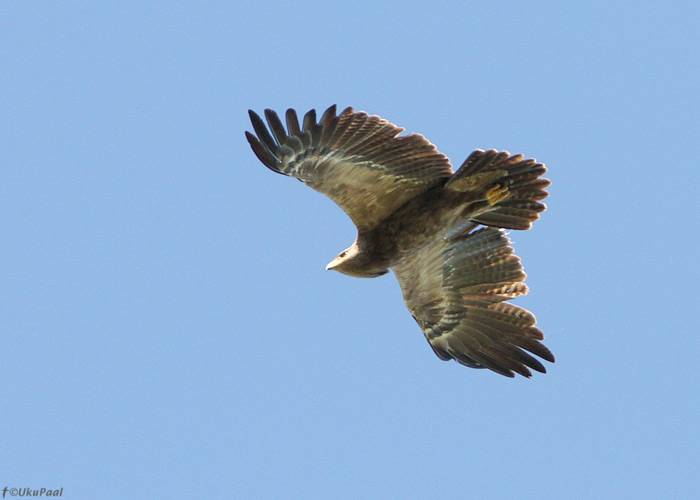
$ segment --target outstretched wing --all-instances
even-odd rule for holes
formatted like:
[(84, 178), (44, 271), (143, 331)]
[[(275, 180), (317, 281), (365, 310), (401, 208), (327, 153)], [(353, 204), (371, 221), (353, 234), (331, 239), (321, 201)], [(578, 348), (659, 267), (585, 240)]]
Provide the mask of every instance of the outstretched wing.
[(359, 230), (372, 228), (409, 200), (435, 186), (443, 183), (453, 174), (449, 160), (421, 135), (413, 134), (399, 137), (402, 129), (377, 116), (373, 116), (347, 108), (337, 117), (335, 106), (331, 106), (317, 123), (315, 109), (306, 114), (300, 127), (296, 112), (290, 108), (286, 113), (286, 131), (275, 111), (265, 110), (269, 131), (257, 113), (249, 112), (256, 135), (246, 132), (246, 136), (253, 150), (262, 163), (275, 172), (294, 177), (332, 199), (349, 215)]
[(527, 377), (532, 376), (529, 368), (544, 373), (546, 368), (526, 350), (550, 362), (554, 362), (553, 354), (539, 341), (545, 337), (535, 326), (536, 318), (529, 311), (505, 302), (514, 297), (527, 293), (527, 287), (523, 282), (526, 277), (518, 257), (514, 255), (510, 242), (501, 229), (485, 228), (474, 232), (460, 235), (450, 240), (440, 240), (430, 244), (394, 268), (401, 287), (407, 307), (420, 326), (436, 354), (443, 360), (454, 359), (465, 365), (476, 368), (488, 368), (502, 375), (513, 377), (515, 372)]

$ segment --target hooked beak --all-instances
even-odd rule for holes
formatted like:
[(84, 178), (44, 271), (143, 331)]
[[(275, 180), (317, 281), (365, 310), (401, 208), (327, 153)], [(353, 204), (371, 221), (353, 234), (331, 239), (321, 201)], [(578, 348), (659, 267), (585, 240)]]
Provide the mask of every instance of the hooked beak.
[(326, 267), (325, 269), (326, 271), (333, 270), (334, 266), (333, 267), (333, 262), (330, 262)]

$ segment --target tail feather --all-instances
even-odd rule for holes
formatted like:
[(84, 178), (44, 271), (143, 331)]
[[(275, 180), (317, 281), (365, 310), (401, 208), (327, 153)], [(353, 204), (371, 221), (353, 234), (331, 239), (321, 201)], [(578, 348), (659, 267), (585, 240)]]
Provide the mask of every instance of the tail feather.
[[(459, 169), (450, 179), (444, 188), (476, 194), (477, 198), (482, 197), (485, 201), (484, 208), (469, 218), (471, 221), (489, 226), (507, 229), (529, 229), (534, 221), (539, 218), (539, 214), (546, 209), (546, 205), (538, 201), (547, 197), (548, 193), (544, 189), (550, 184), (549, 180), (541, 177), (547, 170), (545, 166), (532, 159), (524, 159), (523, 155), (511, 155), (506, 151), (484, 150), (475, 150), (465, 161)], [(489, 194), (494, 192), (497, 187), (497, 198), (489, 198)]]

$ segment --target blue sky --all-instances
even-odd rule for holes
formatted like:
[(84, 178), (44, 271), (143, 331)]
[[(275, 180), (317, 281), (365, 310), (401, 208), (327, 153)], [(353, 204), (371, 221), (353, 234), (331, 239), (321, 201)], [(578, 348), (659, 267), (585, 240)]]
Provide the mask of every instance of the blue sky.
[[(691, 498), (700, 486), (698, 279), (700, 172), (696, 151), (700, 134), (700, 8), (696, 2), (354, 2), (350, 3), (208, 2), (66, 2), (3, 2), (0, 7), (0, 303), (1, 487), (64, 488), (64, 498), (553, 498)], [(405, 309), (394, 275), (364, 281), (324, 271), (324, 266), (356, 237), (350, 220), (330, 201), (294, 180), (270, 173), (253, 155), (244, 139), (248, 109), (323, 109), (333, 103), (369, 111), (430, 139), (458, 165), (475, 148), (502, 148), (546, 162), (552, 182), (547, 210), (531, 231), (510, 233), (529, 277), (530, 294), (514, 302), (535, 312), (557, 361), (545, 375), (512, 380), (438, 360)]]

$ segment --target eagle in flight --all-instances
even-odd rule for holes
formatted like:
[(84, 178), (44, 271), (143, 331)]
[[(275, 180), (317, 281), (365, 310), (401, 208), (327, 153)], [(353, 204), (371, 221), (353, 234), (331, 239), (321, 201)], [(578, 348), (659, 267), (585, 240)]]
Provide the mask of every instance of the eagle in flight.
[(469, 367), (489, 369), (504, 376), (531, 376), (531, 369), (545, 373), (545, 367), (534, 355), (553, 363), (554, 355), (540, 342), (544, 337), (532, 313), (506, 301), (527, 293), (526, 275), (503, 229), (528, 229), (546, 207), (541, 201), (549, 194), (544, 190), (551, 182), (540, 176), (546, 172), (544, 164), (501, 150), (474, 150), (455, 173), (448, 158), (420, 134), (399, 135), (405, 130), (379, 117), (347, 108), (338, 115), (334, 104), (318, 120), (314, 109), (304, 115), (301, 125), (294, 109), (285, 112), (286, 129), (275, 111), (265, 110), (266, 125), (258, 114), (248, 111), (255, 134), (245, 133), (255, 155), (269, 170), (295, 178), (329, 197), (347, 213), (357, 228), (357, 240), (325, 267), (354, 277), (378, 277), (392, 269), (397, 276), (407, 307), (439, 359), (453, 359)]

